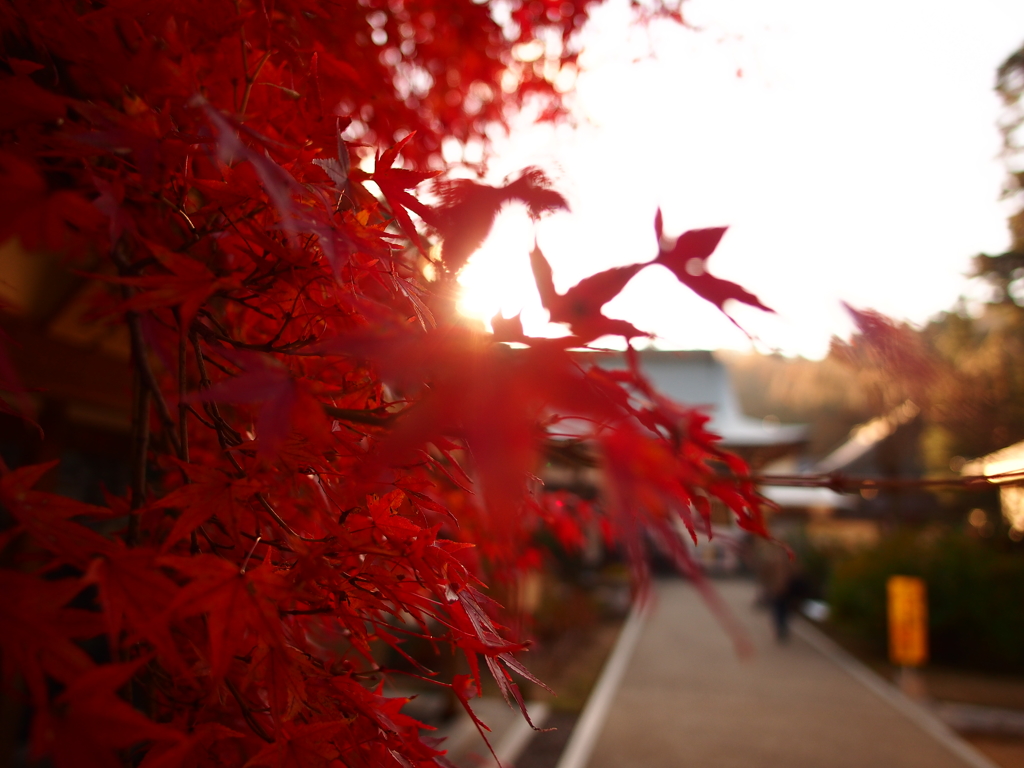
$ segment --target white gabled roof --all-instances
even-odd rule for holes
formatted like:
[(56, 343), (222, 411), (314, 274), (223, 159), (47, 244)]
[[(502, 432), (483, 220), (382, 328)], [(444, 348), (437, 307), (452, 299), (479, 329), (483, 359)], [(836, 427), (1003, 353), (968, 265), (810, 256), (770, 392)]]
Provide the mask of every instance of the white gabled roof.
[(920, 413), (919, 407), (908, 399), (902, 404), (886, 414), (875, 418), (854, 428), (851, 432), (848, 440), (819, 462), (815, 468), (817, 472), (827, 473), (839, 470), (850, 465), (892, 434), (899, 427), (910, 422)]
[[(657, 350), (644, 350), (639, 352), (642, 368), (657, 391), (683, 406), (702, 408), (711, 418), (709, 429), (723, 438), (722, 442), (724, 446), (749, 447), (794, 444), (807, 439), (807, 425), (785, 425), (768, 423), (743, 413), (732, 386), (728, 370), (710, 351), (693, 351), (677, 352)], [(593, 353), (599, 355), (596, 362), (603, 367), (610, 369), (621, 369), (626, 367), (622, 354)]]

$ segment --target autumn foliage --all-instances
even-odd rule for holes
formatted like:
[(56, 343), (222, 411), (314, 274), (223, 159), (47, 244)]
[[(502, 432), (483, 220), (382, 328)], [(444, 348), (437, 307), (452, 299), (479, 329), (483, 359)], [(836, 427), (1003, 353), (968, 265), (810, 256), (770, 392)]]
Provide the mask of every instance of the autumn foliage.
[[(0, 654), (4, 693), (21, 701), (31, 717), (30, 756), (59, 766), (369, 766), (434, 764), (444, 750), (384, 692), (376, 646), (424, 636), (464, 654), (470, 673), (443, 680), (425, 668), (417, 673), (466, 702), (479, 690), (482, 666), (509, 699), (521, 700), (514, 676), (531, 677), (516, 655), (525, 646), (501, 625), (501, 608), (485, 597), (484, 578), (506, 578), (531, 562), (531, 532), (552, 522), (568, 541), (579, 534), (573, 504), (549, 504), (533, 476), (551, 446), (582, 445), (603, 466), (606, 486), (596, 513), (606, 534), (638, 555), (648, 528), (676, 542), (675, 520), (697, 535), (716, 498), (749, 530), (763, 532), (758, 499), (751, 486), (723, 479), (722, 469), (746, 473), (704, 428), (708, 417), (665, 400), (651, 389), (631, 354), (627, 369), (607, 372), (570, 351), (609, 334), (635, 338), (643, 332), (600, 311), (637, 271), (656, 262), (720, 307), (728, 297), (759, 306), (757, 298), (701, 269), (722, 231), (689, 232), (650, 261), (603, 272), (558, 295), (542, 252), (531, 256), (543, 305), (571, 334), (561, 339), (528, 339), (517, 319), (495, 318), (493, 335), (461, 323), (453, 310), (456, 276), (506, 201), (521, 200), (536, 217), (567, 207), (535, 168), (496, 187), (468, 180), (436, 181), (442, 141), (479, 138), (527, 97), (558, 98), (546, 71), (513, 58), (513, 47), (551, 29), (566, 42), (584, 20), (589, 0), (514, 2), (504, 24), (493, 21), (490, 4), (459, 0), (400, 2), (125, 0), (6, 0), (0, 4), (0, 243), (16, 237), (28, 252), (59, 252), (78, 276), (107, 286), (94, 313), (129, 330), (134, 378), (131, 492), (97, 507), (34, 489), (52, 464), (6, 468), (0, 480)], [(27, 419), (15, 370), (0, 352), (0, 404)], [(568, 45), (553, 66), (574, 66)]]

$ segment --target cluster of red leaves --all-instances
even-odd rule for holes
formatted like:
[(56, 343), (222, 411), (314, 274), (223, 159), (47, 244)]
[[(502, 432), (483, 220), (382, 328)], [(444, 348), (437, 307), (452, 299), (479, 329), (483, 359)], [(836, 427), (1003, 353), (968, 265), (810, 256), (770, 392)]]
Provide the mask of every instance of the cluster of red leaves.
[[(510, 320), (489, 335), (460, 324), (452, 310), (453, 278), (507, 199), (523, 200), (536, 215), (565, 206), (535, 170), (497, 189), (466, 181), (444, 185), (433, 208), (410, 193), (433, 174), (418, 170), (446, 136), (466, 138), (501, 116), (497, 85), (515, 43), (537, 32), (540, 21), (569, 35), (589, 2), (513, 4), (519, 33), (502, 32), (486, 4), (464, 0), (333, 4), (311, 0), (213, 2), (12, 0), (0, 5), (0, 242), (16, 236), (27, 250), (54, 250), (111, 288), (106, 312), (130, 330), (135, 387), (131, 493), (95, 507), (33, 489), (51, 465), (19, 467), (0, 478), (1, 685), (25, 699), (32, 713), (31, 755), (59, 766), (209, 766), (430, 765), (442, 754), (420, 737), (423, 726), (400, 712), (405, 700), (384, 696), (374, 643), (401, 649), (409, 636), (447, 643), (466, 657), (470, 675), (439, 681), (465, 703), (479, 687), (481, 658), (507, 698), (521, 700), (511, 672), (531, 679), (514, 654), (525, 647), (497, 622), (499, 610), (482, 595), (482, 574), (524, 565), (531, 526), (545, 520), (573, 541), (572, 505), (541, 504), (527, 493), (544, 445), (566, 417), (608, 470), (601, 528), (635, 550), (650, 526), (674, 542), (677, 519), (695, 535), (707, 522), (709, 499), (718, 498), (752, 531), (764, 532), (754, 488), (720, 480), (715, 464), (747, 474), (704, 428), (706, 418), (667, 402), (651, 389), (635, 363), (619, 373), (580, 363), (568, 350), (605, 334), (638, 335), (599, 311), (642, 265), (604, 272), (557, 296), (540, 253), (533, 260), (545, 306), (574, 333), (562, 340), (529, 339)], [(683, 262), (706, 259), (719, 237), (691, 233), (656, 258), (707, 299), (757, 301), (729, 282), (692, 282)], [(339, 132), (353, 118), (381, 137), (416, 128), (362, 171)], [(444, 241), (438, 280), (427, 282), (420, 273), (424, 232)], [(486, 104), (473, 115), (449, 95), (452, 89)]]
[(725, 233), (725, 228), (713, 228), (684, 232), (670, 248), (665, 249), (661, 210), (655, 218), (655, 231), (660, 243), (659, 254), (650, 261), (613, 268), (584, 279), (561, 296), (555, 292), (552, 269), (538, 247), (531, 253), (531, 262), (543, 307), (549, 311), (550, 321), (567, 325), (573, 334), (568, 341), (575, 344), (585, 344), (605, 335), (617, 335), (628, 339), (649, 335), (626, 321), (606, 317), (600, 310), (611, 301), (639, 271), (649, 266), (660, 265), (669, 269), (681, 282), (703, 298), (714, 304), (735, 323), (725, 310), (726, 301), (734, 300), (771, 312), (758, 298), (735, 283), (711, 275), (704, 266)]
[(936, 362), (912, 327), (905, 323), (900, 323), (874, 310), (859, 310), (849, 305), (843, 304), (857, 327), (849, 343), (834, 337), (830, 351), (832, 356), (855, 367), (867, 369), (873, 368), (900, 372), (908, 380), (923, 387), (932, 383), (938, 373)]
[(972, 398), (963, 391), (963, 377), (942, 361), (929, 346), (922, 334), (907, 324), (896, 321), (873, 310), (860, 310), (844, 304), (854, 323), (855, 331), (848, 342), (834, 337), (830, 346), (830, 356), (857, 371), (859, 376), (879, 400), (878, 406), (886, 410), (894, 408), (909, 400), (927, 411), (932, 411), (931, 404), (945, 399), (956, 403), (955, 411), (962, 413), (973, 408), (969, 404)]

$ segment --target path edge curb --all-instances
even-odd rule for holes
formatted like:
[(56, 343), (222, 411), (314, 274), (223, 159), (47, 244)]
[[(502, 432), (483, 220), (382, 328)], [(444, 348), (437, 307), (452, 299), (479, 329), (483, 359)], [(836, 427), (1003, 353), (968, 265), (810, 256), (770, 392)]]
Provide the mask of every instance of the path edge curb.
[(957, 734), (925, 707), (909, 698), (895, 686), (885, 680), (812, 625), (801, 620), (793, 623), (792, 628), (794, 633), (859, 682), (908, 718), (973, 768), (1000, 768), (996, 764)]
[(608, 658), (560, 757), (555, 768), (584, 768), (592, 753), (605, 721), (614, 696), (620, 684), (646, 622), (649, 607), (638, 600), (634, 602), (627, 619), (619, 635), (612, 653)]

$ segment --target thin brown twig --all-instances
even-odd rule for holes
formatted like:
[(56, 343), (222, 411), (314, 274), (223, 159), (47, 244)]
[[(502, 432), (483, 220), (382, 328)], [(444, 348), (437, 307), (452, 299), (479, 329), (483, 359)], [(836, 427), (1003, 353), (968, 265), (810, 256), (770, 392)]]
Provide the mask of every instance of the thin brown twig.
[(281, 337), (288, 326), (294, 318), (294, 314), (300, 300), (308, 288), (318, 277), (316, 274), (297, 290), (291, 306), (285, 315), (281, 325), (273, 337), (267, 343), (267, 347), (272, 347)]
[(150, 392), (137, 375), (134, 378), (134, 388), (135, 398), (133, 418), (132, 465), (132, 493), (126, 543), (130, 547), (138, 543), (139, 533), (139, 519), (138, 510), (144, 503), (146, 491), (146, 481), (149, 438), (149, 422)]
[(184, 462), (189, 462), (189, 449), (187, 427), (187, 421), (189, 410), (189, 406), (187, 402), (187, 332), (182, 324), (179, 311), (179, 337), (178, 360), (178, 388), (179, 434), (180, 438), (179, 451), (179, 458)]
[[(223, 418), (216, 403), (210, 400), (209, 402), (204, 402), (204, 408), (213, 421), (211, 427), (217, 431), (222, 447), (226, 449), (227, 445), (238, 445), (241, 441), (241, 437)], [(200, 388), (209, 389), (212, 385), (205, 366), (206, 358), (203, 353), (197, 334), (194, 329), (190, 336), (193, 347), (200, 376)], [(234, 375), (220, 367), (214, 360), (210, 359), (211, 364), (216, 365), (229, 375)]]
[(188, 405), (187, 407), (188, 409), (198, 421), (208, 428), (212, 430), (216, 428), (213, 422), (206, 419), (192, 406)]
[(257, 344), (239, 341), (223, 333), (199, 325), (200, 331), (204, 336), (225, 342), (236, 348), (254, 351), (283, 354), (292, 354), (294, 350), (314, 344), (318, 340), (314, 338), (303, 338), (278, 346), (272, 346), (280, 334), (268, 342)]
[(225, 685), (235, 699), (239, 706), (243, 717), (255, 734), (268, 743), (274, 743), (274, 739), (270, 736), (255, 718), (253, 714), (254, 709), (244, 700), (240, 692), (230, 679), (224, 678)]
[(320, 538), (312, 538), (304, 537), (295, 531), (290, 526), (276, 511), (273, 507), (260, 492), (256, 492), (255, 497), (262, 507), (283, 530), (290, 535), (303, 541), (313, 543), (322, 543), (330, 540), (334, 537), (330, 536)]
[(233, 377), (239, 375), (237, 371), (233, 371), (228, 368), (224, 365), (215, 359), (211, 357), (207, 357), (207, 361), (216, 368), (228, 376), (232, 376)]
[[(284, 539), (262, 539), (261, 543), (269, 547), (285, 552), (293, 552), (292, 548), (288, 546)], [(242, 531), (238, 533), (243, 537), (253, 540), (255, 540), (256, 536)]]
[(269, 206), (261, 204), (256, 206), (239, 219), (233, 220), (222, 207), (218, 208), (219, 213), (224, 217), (228, 224), (236, 233), (249, 251), (250, 255), (255, 256), (257, 255), (247, 238), (238, 226), (238, 223), (245, 223), (250, 219), (263, 212)]
[(334, 613), (338, 610), (333, 607), (324, 607), (326, 608), (308, 609), (279, 609), (279, 615), (309, 615), (330, 614)]
[(235, 302), (249, 310), (269, 319), (273, 320), (276, 319), (274, 315), (266, 311), (247, 303), (247, 300), (254, 297), (238, 297), (225, 293), (217, 293), (227, 300)]
[(249, 562), (256, 548), (262, 542), (262, 536), (257, 535), (240, 568), (240, 575), (244, 575), (246, 571)]
[[(138, 313), (131, 309), (124, 314), (129, 328), (131, 349), (134, 366), (143, 383), (149, 390), (156, 404), (158, 414), (164, 425), (167, 436), (176, 454), (180, 454), (180, 446), (174, 421), (149, 362), (141, 325), (141, 319)], [(115, 246), (112, 251), (112, 257), (122, 274), (131, 274), (134, 270), (125, 250), (123, 238)], [(124, 286), (123, 290), (127, 299), (133, 295), (130, 286)]]
[[(273, 51), (267, 50), (257, 63), (251, 74), (246, 71), (246, 85), (243, 94), (239, 110), (239, 120), (244, 121), (248, 103), (254, 83), (260, 72)], [(244, 54), (246, 43), (243, 37), (242, 45)]]
[(152, 395), (157, 408), (157, 413), (163, 424), (169, 441), (175, 453), (180, 455), (180, 444), (176, 431), (175, 421), (160, 388), (147, 356), (141, 328), (141, 319), (137, 313), (130, 311), (125, 314), (129, 327), (132, 351), (136, 366), (145, 385)]
[(219, 550), (231, 550), (235, 548), (234, 544), (227, 545), (218, 543), (213, 540), (203, 526), (199, 526), (198, 529), (199, 532), (210, 546), (212, 552), (219, 555)]
[(376, 426), (388, 426), (399, 416), (406, 412), (388, 412), (382, 408), (367, 410), (340, 408), (326, 404), (322, 404), (322, 408), (326, 415), (343, 421)]

